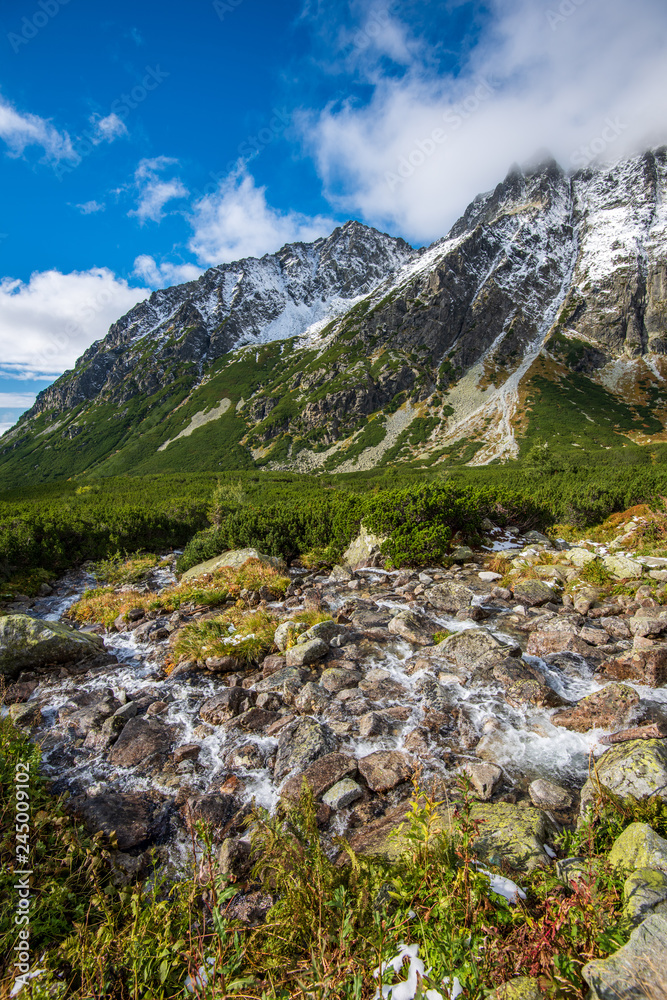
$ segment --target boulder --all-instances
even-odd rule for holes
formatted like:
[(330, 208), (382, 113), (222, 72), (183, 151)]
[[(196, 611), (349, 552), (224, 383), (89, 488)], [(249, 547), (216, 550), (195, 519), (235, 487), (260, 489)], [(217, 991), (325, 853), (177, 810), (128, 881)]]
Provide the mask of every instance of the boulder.
[(239, 803), (232, 794), (218, 793), (195, 794), (189, 797), (182, 808), (182, 813), (189, 831), (196, 831), (196, 822), (202, 822), (210, 828), (213, 839), (217, 841), (221, 840), (239, 810)]
[(166, 830), (168, 812), (163, 797), (154, 792), (137, 792), (129, 793), (105, 792), (105, 793), (89, 797), (82, 795), (74, 797), (68, 804), (68, 809), (83, 821), (91, 834), (102, 833), (109, 838), (115, 832), (118, 848), (123, 851), (147, 844)]
[(360, 759), (358, 763), (359, 770), (371, 790), (379, 792), (386, 792), (412, 777), (415, 769), (414, 763), (410, 757), (399, 751), (378, 751)]
[(612, 867), (621, 869), (627, 872), (645, 868), (659, 869), (667, 874), (667, 840), (659, 836), (648, 824), (636, 822), (630, 824), (620, 835), (613, 844), (608, 857), (609, 862)]
[(555, 811), (567, 811), (574, 805), (574, 798), (570, 792), (558, 785), (546, 779), (537, 779), (530, 784), (528, 790), (533, 805), (538, 808)]
[(185, 572), (181, 578), (182, 582), (196, 579), (202, 576), (212, 573), (221, 568), (239, 568), (252, 559), (257, 560), (277, 570), (282, 570), (286, 568), (283, 559), (269, 556), (261, 553), (255, 548), (240, 549), (230, 550), (218, 556), (196, 565)]
[(655, 914), (649, 916), (633, 931), (627, 944), (605, 959), (588, 963), (582, 970), (583, 977), (599, 1000), (657, 1000), (667, 995), (667, 919)]
[(603, 689), (585, 697), (574, 706), (554, 715), (551, 720), (554, 725), (577, 732), (587, 732), (592, 729), (616, 729), (626, 725), (640, 700), (639, 696), (634, 689), (624, 684), (613, 682), (606, 685)]
[(20, 614), (0, 616), (0, 675), (14, 680), (22, 670), (80, 661), (104, 652), (104, 643), (98, 635), (77, 631), (64, 623), (39, 620)]
[(563, 558), (578, 568), (582, 568), (589, 563), (594, 561), (597, 557), (595, 553), (581, 547), (573, 547), (567, 551)]
[[(326, 690), (318, 683), (309, 680), (294, 697), (294, 707), (300, 712), (318, 714), (323, 712), (329, 704), (329, 697)], [(268, 694), (260, 697), (270, 697)]]
[(464, 563), (472, 561), (474, 557), (474, 552), (470, 547), (463, 545), (455, 546), (449, 554), (449, 557), (456, 563)]
[(307, 630), (307, 625), (302, 622), (297, 622), (288, 620), (281, 623), (277, 628), (274, 634), (274, 643), (281, 652), (285, 652), (289, 645), (293, 645), (301, 634)]
[(581, 797), (581, 814), (585, 816), (588, 806), (595, 800), (598, 782), (605, 788), (621, 798), (631, 797), (641, 800), (657, 795), (667, 803), (667, 744), (661, 739), (627, 741), (616, 745), (605, 752), (597, 761), (595, 771), (595, 781), (588, 779), (582, 790)]
[(660, 607), (649, 607), (647, 608), (640, 608), (633, 617), (628, 620), (628, 626), (633, 636), (648, 637), (652, 637), (663, 635), (667, 630), (667, 610)]
[(502, 780), (503, 774), (502, 769), (496, 765), (491, 763), (480, 763), (475, 762), (464, 765), (463, 771), (468, 777), (476, 795), (483, 801), (488, 801)]
[(493, 667), (493, 676), (504, 688), (507, 702), (511, 705), (530, 704), (541, 707), (553, 707), (562, 706), (563, 700), (554, 690), (547, 685), (543, 677), (537, 669), (525, 661), (514, 657), (507, 657)]
[(450, 613), (454, 613), (468, 609), (471, 605), (475, 592), (465, 585), (451, 581), (445, 581), (427, 588), (423, 597), (437, 610)]
[(449, 670), (454, 666), (453, 672), (463, 679), (467, 679), (474, 674), (490, 673), (495, 664), (505, 659), (508, 654), (519, 653), (519, 648), (505, 646), (489, 632), (481, 628), (472, 628), (452, 634), (432, 649), (424, 651), (429, 659), (438, 662), (444, 660)]
[(249, 879), (252, 867), (251, 850), (250, 843), (238, 837), (228, 837), (223, 842), (218, 855), (218, 866), (220, 873), (234, 882), (241, 880), (245, 881)]
[(641, 563), (626, 556), (620, 555), (609, 555), (603, 559), (603, 565), (612, 575), (618, 579), (636, 579), (641, 577), (643, 573), (643, 567)]
[(299, 692), (309, 676), (309, 671), (293, 666), (286, 666), (257, 682), (254, 689), (257, 694), (268, 693), (277, 693), (283, 697), (287, 695), (289, 701)]
[(155, 756), (165, 754), (170, 750), (174, 737), (174, 729), (157, 719), (148, 719), (141, 717), (136, 717), (129, 720), (125, 725), (108, 758), (110, 764), (117, 766), (128, 767), (147, 763)]
[(381, 565), (383, 560), (381, 550), (383, 543), (387, 541), (387, 536), (380, 536), (374, 534), (361, 525), (357, 538), (351, 542), (343, 555), (343, 566), (353, 569), (370, 566)]
[(202, 705), (199, 713), (202, 720), (211, 725), (221, 725), (239, 714), (241, 703), (247, 697), (247, 692), (241, 687), (234, 687), (226, 688), (218, 694), (206, 700)]
[(529, 579), (520, 581), (512, 585), (513, 594), (515, 599), (520, 600), (524, 606), (535, 607), (545, 604), (553, 600), (554, 596), (554, 589), (540, 580)]
[(311, 718), (302, 717), (286, 725), (280, 732), (278, 738), (278, 749), (274, 773), (274, 778), (277, 782), (294, 771), (302, 772), (314, 761), (338, 749), (338, 739), (329, 726), (321, 724)]
[(667, 917), (667, 872), (650, 868), (639, 868), (625, 880), (623, 892), (624, 914), (633, 924), (638, 924), (652, 913)]
[(530, 977), (520, 976), (504, 983), (486, 995), (486, 1000), (544, 1000), (547, 995), (541, 988), (538, 980)]
[(332, 809), (339, 810), (348, 806), (363, 796), (363, 792), (360, 786), (351, 778), (344, 778), (329, 789), (324, 795), (322, 801)]
[(583, 656), (590, 655), (591, 647), (582, 639), (569, 630), (558, 631), (552, 630), (537, 630), (530, 634), (526, 649), (528, 655), (543, 657), (564, 652), (576, 653)]
[(437, 627), (432, 620), (424, 615), (408, 610), (399, 612), (388, 624), (388, 630), (393, 634), (398, 635), (417, 645), (433, 645), (433, 633)]
[(488, 804), (478, 803), (473, 805), (470, 819), (481, 824), (473, 846), (475, 851), (487, 862), (500, 866), (506, 861), (513, 869), (531, 871), (551, 863), (544, 849), (544, 844), (550, 832), (550, 824), (544, 812), (531, 806), (522, 806), (505, 803)]
[(293, 646), (286, 651), (286, 661), (287, 667), (300, 667), (312, 664), (322, 659), (327, 653), (329, 648), (326, 642), (319, 638), (315, 638)]
[(320, 681), (321, 686), (329, 693), (336, 693), (345, 689), (357, 687), (363, 676), (361, 672), (354, 669), (347, 669), (340, 667), (329, 667), (324, 670), (321, 676)]
[(332, 787), (344, 779), (357, 773), (357, 763), (356, 759), (347, 754), (333, 752), (321, 757), (305, 768), (302, 773), (294, 774), (286, 780), (281, 789), (281, 797), (288, 801), (297, 803), (302, 793), (303, 783), (305, 780), (312, 792), (315, 799), (319, 798)]
[(349, 630), (343, 625), (337, 623), (332, 620), (326, 620), (315, 624), (309, 628), (298, 637), (297, 644), (301, 644), (307, 641), (318, 639), (329, 645), (334, 638), (347, 634)]
[(609, 679), (622, 681), (627, 680), (652, 687), (661, 687), (667, 684), (667, 648), (657, 647), (652, 649), (640, 650), (631, 650), (614, 659), (604, 662), (599, 668), (599, 672)]

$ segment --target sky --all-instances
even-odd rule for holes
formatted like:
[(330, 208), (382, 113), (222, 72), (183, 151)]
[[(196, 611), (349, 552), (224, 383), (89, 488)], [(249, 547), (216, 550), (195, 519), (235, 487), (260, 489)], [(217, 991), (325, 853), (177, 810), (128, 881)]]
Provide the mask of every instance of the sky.
[(667, 6), (663, 0), (402, 0), (401, 4), (378, 0), (118, 0), (111, 5), (82, 0), (2, 0), (0, 22), (0, 434), (121, 315), (156, 288), (191, 280), (214, 264), (272, 252), (288, 241), (316, 239), (351, 217), (422, 246), (444, 235), (476, 194), (494, 187), (514, 163), (527, 163), (548, 150), (567, 170), (616, 159), (667, 140)]

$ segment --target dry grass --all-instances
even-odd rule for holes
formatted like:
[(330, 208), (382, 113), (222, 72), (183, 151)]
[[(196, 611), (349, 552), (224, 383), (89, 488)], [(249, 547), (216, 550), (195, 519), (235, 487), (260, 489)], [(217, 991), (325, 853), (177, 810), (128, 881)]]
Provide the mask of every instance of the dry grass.
[(252, 558), (239, 568), (224, 568), (195, 580), (182, 583), (166, 588), (159, 594), (133, 592), (123, 593), (108, 587), (87, 591), (79, 601), (71, 607), (67, 613), (70, 618), (81, 623), (99, 622), (109, 629), (120, 615), (126, 616), (131, 609), (139, 608), (145, 612), (152, 611), (172, 613), (185, 605), (214, 607), (238, 600), (242, 590), (258, 591), (265, 586), (275, 600), (282, 598), (290, 582), (289, 578), (281, 575), (271, 567)]
[(174, 646), (174, 654), (177, 660), (189, 659), (204, 660), (208, 658), (231, 655), (248, 664), (257, 662), (272, 650), (274, 634), (279, 622), (278, 618), (263, 609), (248, 611), (238, 608), (233, 608), (216, 618), (195, 622), (185, 626), (179, 633)]

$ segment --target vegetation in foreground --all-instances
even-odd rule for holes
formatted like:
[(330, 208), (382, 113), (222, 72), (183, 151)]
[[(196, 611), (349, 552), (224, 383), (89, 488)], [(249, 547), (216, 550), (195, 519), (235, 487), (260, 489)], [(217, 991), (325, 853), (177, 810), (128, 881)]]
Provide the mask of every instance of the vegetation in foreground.
[(158, 552), (186, 546), (178, 565), (180, 572), (231, 547), (252, 546), (289, 560), (299, 556), (307, 563), (337, 560), (363, 523), (371, 530), (387, 538), (383, 549), (387, 561), (395, 565), (426, 565), (442, 562), (454, 544), (479, 539), (484, 519), (542, 529), (565, 523), (577, 530), (600, 523), (611, 514), (638, 504), (654, 504), (667, 494), (667, 468), (656, 451), (654, 456), (639, 448), (618, 451), (616, 464), (582, 455), (581, 464), (566, 464), (542, 445), (533, 446), (523, 462), (477, 469), (456, 467), (448, 471), (415, 469), (407, 465), (368, 473), (312, 476), (254, 471), (223, 474), (190, 474), (63, 481), (0, 494), (0, 582), (0, 601), (19, 593), (33, 594), (48, 580), (87, 560), (113, 560), (117, 553)]
[[(175, 879), (155, 854), (153, 874), (142, 884), (117, 887), (109, 862), (112, 852), (100, 837), (92, 838), (67, 814), (64, 800), (52, 798), (38, 771), (39, 751), (6, 719), (0, 720), (0, 861), (0, 889), (6, 901), (12, 898), (14, 875), (13, 772), (18, 759), (32, 763), (32, 867), (40, 874), (32, 883), (31, 950), (44, 973), (31, 983), (32, 998), (151, 1000), (184, 997), (266, 1000), (306, 996), (369, 1000), (380, 983), (374, 972), (385, 963), (384, 985), (404, 981), (408, 969), (386, 965), (404, 945), (417, 945), (427, 971), (420, 989), (435, 989), (445, 998), (455, 976), (467, 1000), (481, 1000), (489, 990), (518, 974), (536, 977), (549, 996), (582, 998), (588, 990), (581, 977), (582, 966), (591, 959), (608, 955), (626, 942), (631, 928), (621, 914), (622, 876), (610, 869), (605, 857), (614, 840), (631, 821), (650, 822), (658, 833), (667, 834), (667, 808), (659, 801), (621, 803), (606, 796), (577, 831), (565, 831), (559, 845), (563, 854), (584, 856), (586, 873), (567, 884), (558, 881), (552, 869), (513, 876), (527, 896), (513, 904), (491, 889), (488, 872), (480, 870), (471, 849), (480, 825), (472, 820), (468, 788), (462, 783), (453, 810), (416, 787), (402, 836), (403, 852), (395, 862), (356, 856), (342, 839), (338, 844), (342, 863), (331, 859), (320, 842), (312, 798), (305, 791), (299, 807), (283, 807), (272, 817), (257, 809), (250, 820), (255, 867), (249, 879), (254, 887), (270, 893), (275, 902), (264, 923), (251, 930), (227, 917), (229, 902), (246, 883), (234, 884), (217, 875), (213, 847), (203, 826), (193, 844), (193, 877)], [(16, 936), (9, 904), (0, 915), (1, 996), (8, 997), (13, 981), (10, 957)]]

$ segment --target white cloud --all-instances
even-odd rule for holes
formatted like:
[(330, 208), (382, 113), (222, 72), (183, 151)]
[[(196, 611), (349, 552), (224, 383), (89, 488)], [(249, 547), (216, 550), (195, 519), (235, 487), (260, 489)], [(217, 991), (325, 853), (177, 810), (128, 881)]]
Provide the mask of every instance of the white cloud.
[(187, 197), (189, 192), (179, 178), (175, 177), (168, 180), (163, 180), (160, 173), (170, 166), (176, 165), (179, 161), (165, 156), (141, 160), (135, 172), (134, 183), (139, 192), (137, 208), (132, 210), (127, 214), (137, 217), (142, 225), (149, 219), (156, 222), (161, 221), (164, 216), (163, 208), (171, 200)]
[(23, 393), (16, 392), (12, 393), (0, 392), (0, 409), (9, 408), (25, 410), (29, 408), (33, 405), (35, 398), (35, 394)]
[(7, 376), (37, 378), (46, 374), (54, 377), (73, 365), (77, 359), (90, 344), (106, 334), (108, 327), (136, 303), (146, 298), (150, 292), (144, 288), (130, 288), (125, 280), (119, 279), (107, 268), (94, 268), (89, 270), (64, 274), (57, 271), (35, 272), (27, 283), (9, 277), (0, 281), (0, 370)]
[[(512, 162), (530, 159), (538, 149), (549, 149), (567, 169), (582, 165), (582, 147), (588, 147), (613, 121), (616, 133), (604, 154), (611, 159), (667, 138), (667, 13), (663, 0), (579, 0), (575, 2), (535, 4), (534, 0), (494, 0), (462, 67), (450, 73), (436, 72), (423, 46), (415, 48), (408, 29), (392, 16), (358, 60), (373, 94), (366, 106), (347, 99), (303, 118), (304, 141), (313, 154), (328, 197), (336, 208), (419, 241), (429, 241), (444, 234), (476, 193), (493, 188)], [(400, 72), (383, 69), (391, 36), (395, 41), (395, 64), (409, 52), (412, 60)]]
[(112, 142), (117, 138), (129, 135), (127, 128), (121, 118), (116, 113), (111, 113), (103, 118), (95, 114), (90, 117), (90, 121), (94, 129), (93, 143), (97, 144), (104, 142)]
[(63, 160), (78, 161), (79, 157), (74, 150), (68, 133), (59, 131), (47, 120), (33, 114), (19, 112), (6, 100), (0, 96), (0, 137), (7, 145), (10, 155), (19, 157), (28, 146), (36, 145), (42, 148), (47, 159), (56, 162)]
[(268, 204), (265, 187), (258, 187), (243, 163), (219, 184), (217, 191), (196, 201), (191, 221), (194, 233), (188, 245), (201, 264), (208, 266), (275, 251), (286, 243), (300, 241), (308, 242), (331, 232), (335, 225), (333, 220), (322, 216), (310, 217), (294, 211), (281, 212)]
[(193, 264), (185, 263), (175, 263), (164, 261), (158, 264), (154, 258), (149, 255), (144, 254), (137, 257), (134, 262), (134, 274), (141, 279), (151, 288), (161, 288), (171, 285), (188, 282), (197, 279), (204, 271)]
[(89, 201), (75, 206), (83, 215), (93, 214), (105, 210), (105, 203), (100, 203), (94, 200)]

